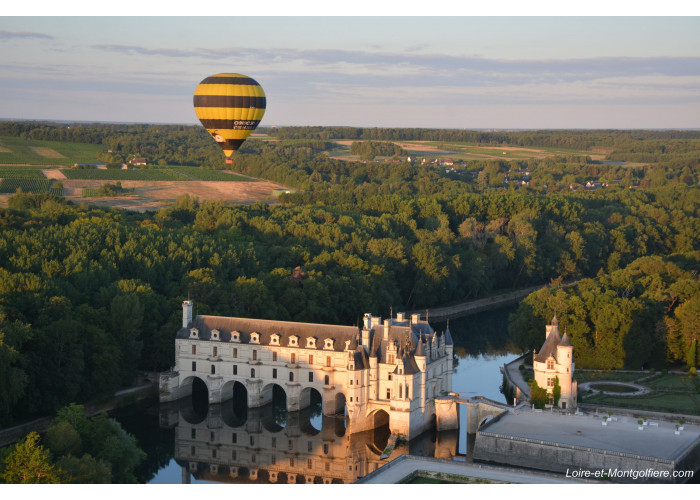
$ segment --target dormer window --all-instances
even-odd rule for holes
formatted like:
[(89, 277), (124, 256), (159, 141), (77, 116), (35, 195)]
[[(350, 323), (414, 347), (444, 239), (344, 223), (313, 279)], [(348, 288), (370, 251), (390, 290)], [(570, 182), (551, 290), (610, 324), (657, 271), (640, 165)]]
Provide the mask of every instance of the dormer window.
[(240, 342), (240, 332), (236, 331), (232, 331), (234, 332), (231, 332), (231, 342)]
[(291, 347), (298, 347), (299, 336), (293, 335), (289, 337), (289, 344), (287, 344)]
[(270, 341), (270, 345), (275, 345), (279, 346), (280, 344), (280, 335), (276, 333), (275, 333), (271, 335)]
[(554, 360), (550, 358), (550, 359), (547, 360), (547, 369), (552, 370), (554, 369)]
[(190, 329), (190, 338), (193, 339), (199, 339), (199, 334), (198, 329), (194, 328)]
[(260, 342), (259, 338), (260, 334), (258, 332), (254, 332), (250, 334), (250, 343), (255, 344), (259, 344)]
[(324, 342), (324, 349), (331, 350), (335, 349), (334, 348), (334, 339), (325, 339)]
[(220, 331), (215, 329), (211, 331), (211, 340), (214, 341), (219, 341), (220, 339)]
[(316, 340), (318, 340), (314, 337), (307, 337), (306, 341), (306, 348), (316, 348)]

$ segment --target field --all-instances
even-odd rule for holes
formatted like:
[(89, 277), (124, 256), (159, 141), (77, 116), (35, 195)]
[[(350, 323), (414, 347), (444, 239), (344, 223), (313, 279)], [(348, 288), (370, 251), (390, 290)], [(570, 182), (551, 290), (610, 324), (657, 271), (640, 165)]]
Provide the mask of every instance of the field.
[(27, 140), (17, 137), (0, 136), (0, 146), (1, 150), (0, 157), (0, 164), (12, 164), (69, 166), (75, 163), (85, 163), (95, 161), (97, 153), (106, 149), (103, 145), (48, 141), (41, 141)]
[(184, 174), (168, 169), (154, 169), (122, 170), (108, 169), (104, 170), (98, 169), (66, 169), (61, 172), (69, 179), (94, 180), (111, 180), (116, 181), (131, 180), (154, 181), (187, 181), (191, 179)]
[[(582, 151), (563, 148), (535, 148), (504, 146), (482, 146), (472, 143), (450, 143), (434, 141), (392, 141), (397, 145), (404, 149), (409, 156), (430, 158), (446, 156), (454, 160), (474, 160), (497, 159), (514, 160), (537, 159), (561, 155), (590, 156), (594, 160), (601, 160), (605, 158), (605, 153), (597, 151)], [(349, 147), (355, 140), (338, 140), (334, 141), (339, 145), (339, 149), (331, 152), (330, 156), (337, 159), (358, 160), (359, 156), (349, 155)]]
[(229, 172), (199, 168), (200, 167), (184, 166), (170, 166), (169, 169), (179, 173), (183, 174), (196, 180), (207, 181), (215, 181), (242, 182), (251, 181), (252, 179)]
[(0, 193), (15, 193), (18, 188), (27, 193), (39, 193), (48, 192), (50, 185), (50, 181), (44, 178), (40, 179), (34, 178), (30, 179), (20, 178), (5, 178), (0, 183)]

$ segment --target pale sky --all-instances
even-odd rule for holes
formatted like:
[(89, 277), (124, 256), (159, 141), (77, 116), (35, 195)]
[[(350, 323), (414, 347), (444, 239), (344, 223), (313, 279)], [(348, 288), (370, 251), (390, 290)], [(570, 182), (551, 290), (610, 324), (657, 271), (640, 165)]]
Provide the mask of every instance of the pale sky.
[(501, 128), (700, 128), (700, 17), (235, 17), (0, 17), (0, 118), (168, 123), (198, 123), (191, 103), (196, 84), (209, 75), (221, 72), (239, 72), (255, 78), (265, 89), (268, 105), (262, 125), (339, 125), (375, 127)]

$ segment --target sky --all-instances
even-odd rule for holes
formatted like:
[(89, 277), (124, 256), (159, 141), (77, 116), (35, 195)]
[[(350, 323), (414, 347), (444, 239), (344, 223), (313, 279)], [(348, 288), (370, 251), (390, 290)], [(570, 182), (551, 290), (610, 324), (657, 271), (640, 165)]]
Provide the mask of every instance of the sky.
[(212, 74), (231, 71), (251, 76), (263, 86), (267, 97), (267, 110), (260, 126), (323, 125), (489, 129), (576, 128), (700, 128), (700, 17), (681, 16), (611, 17), (391, 16), (280, 16), (156, 17), (70, 16), (28, 17), (21, 13), (0, 18), (0, 114), (1, 118), (198, 124), (191, 97), (199, 81)]

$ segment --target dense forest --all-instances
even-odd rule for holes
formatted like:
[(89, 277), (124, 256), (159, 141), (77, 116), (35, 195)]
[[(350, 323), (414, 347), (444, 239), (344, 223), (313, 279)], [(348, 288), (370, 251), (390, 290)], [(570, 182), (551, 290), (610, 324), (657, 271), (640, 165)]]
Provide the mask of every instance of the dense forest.
[[(572, 337), (579, 366), (660, 366), (686, 359), (698, 305), (691, 299), (697, 283), (700, 230), (698, 183), (700, 151), (696, 132), (610, 131), (503, 133), (509, 144), (530, 140), (540, 145), (571, 139), (572, 147), (611, 147), (610, 154), (633, 155), (648, 150), (664, 160), (639, 166), (604, 165), (581, 158), (468, 161), (465, 171), (487, 172), (487, 176), (455, 175), (438, 168), (411, 163), (350, 162), (332, 159), (325, 153), (335, 135), (354, 130), (359, 139), (385, 140), (397, 130), (303, 128), (269, 130), (278, 141), (248, 140), (235, 156), (234, 170), (301, 189), (298, 193), (281, 195), (277, 204), (230, 205), (183, 196), (172, 207), (145, 214), (68, 204), (58, 197), (17, 193), (0, 213), (0, 427), (51, 412), (71, 402), (100, 397), (130, 383), (138, 370), (164, 370), (173, 364), (173, 337), (180, 324), (181, 301), (191, 296), (199, 313), (356, 325), (364, 311), (385, 315), (391, 310), (422, 308), (483, 296), (491, 291), (586, 278), (570, 288), (551, 288), (523, 302), (512, 334), (523, 348), (537, 344), (550, 313), (557, 311)], [(142, 154), (150, 148), (169, 164), (181, 150), (181, 161), (210, 166), (223, 162), (221, 152), (205, 132), (194, 127), (130, 125), (65, 126), (1, 123), (0, 134), (24, 134), (33, 138), (96, 141), (124, 154)], [(572, 176), (584, 179), (589, 175), (624, 180), (596, 191), (552, 189)], [(517, 188), (490, 177), (528, 168), (532, 185)], [(409, 130), (410, 138), (428, 139), (444, 131)], [(658, 275), (659, 291), (643, 278), (646, 274)], [(445, 131), (450, 141), (468, 131)], [(658, 152), (657, 141), (673, 152)], [(655, 325), (638, 332), (638, 324)], [(299, 265), (305, 274), (293, 273)]]

